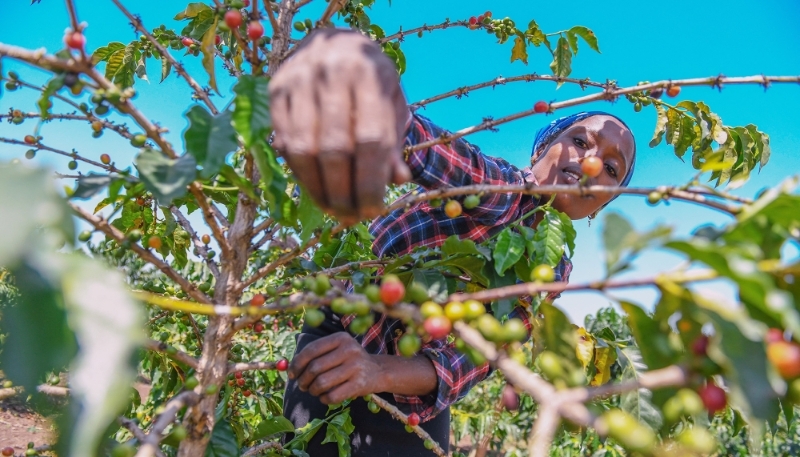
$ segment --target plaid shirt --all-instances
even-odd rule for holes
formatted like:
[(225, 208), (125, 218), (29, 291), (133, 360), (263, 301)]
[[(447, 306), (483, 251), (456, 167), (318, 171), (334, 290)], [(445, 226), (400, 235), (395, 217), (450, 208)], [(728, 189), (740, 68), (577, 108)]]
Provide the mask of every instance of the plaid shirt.
[[(431, 207), (427, 201), (418, 203), (408, 210), (399, 209), (374, 221), (369, 228), (374, 237), (373, 250), (377, 256), (406, 254), (416, 247), (441, 245), (451, 234), (480, 243), (500, 231), (506, 226), (537, 207), (538, 201), (530, 195), (493, 193), (482, 197), (480, 205), (472, 209), (465, 209), (462, 215), (452, 219), (446, 216), (442, 207)], [(410, 168), (415, 182), (425, 189), (462, 186), (474, 184), (521, 184), (535, 180), (529, 168), (520, 170), (504, 160), (483, 155), (477, 147), (460, 138), (447, 145), (442, 144), (411, 153), (406, 161)], [(476, 366), (444, 339), (427, 341), (420, 351), (434, 363), (439, 385), (435, 394), (424, 396), (394, 396), (399, 406), (409, 412), (415, 412), (425, 421), (444, 411), (453, 403), (467, 394), (471, 388), (488, 376), (490, 368), (488, 363)], [(399, 354), (398, 340), (405, 333), (402, 321), (381, 315), (373, 326), (363, 335), (356, 337), (369, 354)], [(413, 115), (404, 145), (413, 145), (440, 137), (445, 131), (422, 116)], [(565, 255), (555, 270), (557, 281), (567, 281), (572, 268), (571, 263)], [(525, 308), (517, 306), (508, 316), (521, 318), (530, 332), (530, 322)], [(354, 316), (343, 316), (341, 322), (346, 329), (352, 321)], [(534, 220), (530, 218), (524, 222), (530, 226)]]

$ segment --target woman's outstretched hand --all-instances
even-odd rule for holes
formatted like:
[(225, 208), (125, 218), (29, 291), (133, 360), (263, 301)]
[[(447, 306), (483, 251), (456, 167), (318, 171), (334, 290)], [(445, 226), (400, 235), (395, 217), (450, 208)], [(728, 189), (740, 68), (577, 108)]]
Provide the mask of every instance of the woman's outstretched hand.
[(409, 113), (394, 64), (383, 54), (377, 44), (358, 33), (337, 29), (322, 29), (311, 34), (300, 46), (293, 57), (284, 63), (269, 83), (271, 112), (275, 130), (275, 144), (300, 182), (320, 206), (346, 223), (353, 223), (359, 219), (375, 217), (381, 213), (387, 183), (404, 183), (410, 179), (410, 173), (402, 158), (401, 141)]

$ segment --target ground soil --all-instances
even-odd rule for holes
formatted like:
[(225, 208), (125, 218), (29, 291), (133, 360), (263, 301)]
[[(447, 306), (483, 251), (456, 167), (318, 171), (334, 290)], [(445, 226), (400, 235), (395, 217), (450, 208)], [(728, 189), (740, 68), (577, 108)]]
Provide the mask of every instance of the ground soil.
[(24, 455), (28, 442), (33, 442), (36, 447), (53, 444), (56, 438), (52, 422), (35, 412), (19, 396), (0, 401), (0, 449), (11, 446), (15, 451), (15, 455)]

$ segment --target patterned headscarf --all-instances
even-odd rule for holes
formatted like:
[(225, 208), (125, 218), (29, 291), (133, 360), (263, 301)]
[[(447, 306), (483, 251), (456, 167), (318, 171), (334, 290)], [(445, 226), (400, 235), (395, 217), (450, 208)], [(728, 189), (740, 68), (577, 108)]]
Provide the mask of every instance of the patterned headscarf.
[[(630, 131), (633, 137), (631, 129), (619, 118), (609, 113), (598, 111), (591, 111), (589, 112), (581, 112), (555, 119), (545, 127), (538, 131), (535, 140), (532, 151), (532, 157), (540, 153), (546, 153), (545, 149), (549, 147), (552, 141), (560, 134), (575, 123), (595, 115), (603, 115), (615, 118), (626, 128)], [(623, 187), (627, 187), (632, 177), (635, 164), (636, 154), (635, 140), (634, 145), (633, 157), (629, 168), (620, 185)], [(615, 195), (612, 200), (618, 196), (619, 195)]]

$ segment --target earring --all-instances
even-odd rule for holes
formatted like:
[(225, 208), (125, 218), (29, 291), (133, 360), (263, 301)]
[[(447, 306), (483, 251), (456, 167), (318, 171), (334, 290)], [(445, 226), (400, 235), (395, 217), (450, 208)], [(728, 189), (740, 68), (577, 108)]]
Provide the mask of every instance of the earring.
[(591, 223), (594, 218), (596, 218), (599, 211), (600, 210), (598, 210), (588, 216), (588, 226), (591, 227)]

